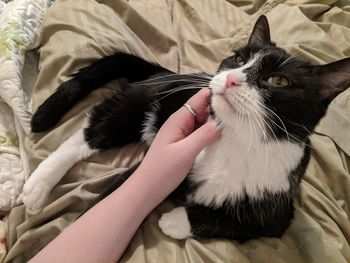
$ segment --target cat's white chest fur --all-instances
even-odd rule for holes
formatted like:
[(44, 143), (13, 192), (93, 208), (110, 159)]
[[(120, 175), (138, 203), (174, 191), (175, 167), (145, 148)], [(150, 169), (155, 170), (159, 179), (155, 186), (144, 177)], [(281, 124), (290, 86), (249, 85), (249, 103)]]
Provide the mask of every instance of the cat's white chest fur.
[(189, 199), (199, 204), (219, 206), (225, 201), (230, 201), (234, 202), (245, 194), (253, 198), (259, 198), (265, 190), (274, 193), (288, 190), (290, 186), (288, 176), (290, 172), (297, 167), (303, 155), (304, 147), (297, 144), (286, 141), (271, 141), (267, 144), (250, 132), (254, 124), (242, 123), (239, 130), (233, 137), (229, 129), (230, 133), (223, 131), (222, 138), (212, 145), (202, 151), (196, 160), (193, 171), (189, 178), (193, 181), (200, 183), (199, 187)]

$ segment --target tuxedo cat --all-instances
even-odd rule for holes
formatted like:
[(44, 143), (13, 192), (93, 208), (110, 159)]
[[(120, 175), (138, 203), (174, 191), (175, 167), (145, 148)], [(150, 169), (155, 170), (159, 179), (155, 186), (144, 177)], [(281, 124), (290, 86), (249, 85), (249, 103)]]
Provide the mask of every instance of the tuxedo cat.
[[(62, 116), (93, 90), (102, 86), (113, 79), (124, 78), (128, 81), (122, 89), (92, 109), (83, 127), (40, 164), (25, 184), (23, 194), (23, 200), (28, 209), (36, 210), (44, 203), (50, 191), (75, 163), (96, 153), (114, 147), (120, 147), (135, 141), (143, 141), (149, 145), (166, 119), (186, 102), (201, 87), (208, 87), (211, 92), (209, 102), (211, 111), (209, 117), (217, 122), (222, 132), (222, 137), (200, 153), (186, 179), (170, 197), (177, 202), (178, 207), (162, 215), (158, 224), (164, 233), (176, 239), (182, 239), (192, 236), (202, 238), (224, 238), (242, 241), (260, 237), (280, 237), (290, 225), (294, 213), (293, 202), (308, 163), (310, 154), (309, 136), (325, 113), (330, 101), (350, 85), (350, 58), (324, 65), (312, 65), (291, 56), (271, 42), (268, 22), (265, 16), (261, 16), (256, 22), (247, 45), (234, 51), (233, 55), (223, 60), (216, 74), (177, 74), (133, 55), (118, 53), (95, 62), (73, 75), (72, 79), (61, 84), (58, 88), (38, 109), (32, 119), (32, 132), (43, 132), (57, 124)], [(112, 185), (102, 196), (106, 195), (119, 186), (134, 170), (136, 166), (124, 174), (118, 175)]]

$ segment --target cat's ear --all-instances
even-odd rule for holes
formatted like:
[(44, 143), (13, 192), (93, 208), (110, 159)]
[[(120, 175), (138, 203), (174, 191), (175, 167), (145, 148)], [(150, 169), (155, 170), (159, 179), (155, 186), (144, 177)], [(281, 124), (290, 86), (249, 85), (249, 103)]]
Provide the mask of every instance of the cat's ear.
[(270, 32), (268, 21), (266, 17), (267, 16), (261, 15), (256, 22), (252, 32), (250, 38), (248, 42), (248, 45), (256, 45), (261, 46), (269, 44), (271, 45)]
[(341, 60), (328, 64), (318, 66), (314, 66), (313, 71), (316, 77), (320, 79), (322, 83), (322, 87), (320, 91), (320, 95), (323, 100), (328, 103), (340, 93), (342, 92), (350, 86), (350, 58), (346, 58)]

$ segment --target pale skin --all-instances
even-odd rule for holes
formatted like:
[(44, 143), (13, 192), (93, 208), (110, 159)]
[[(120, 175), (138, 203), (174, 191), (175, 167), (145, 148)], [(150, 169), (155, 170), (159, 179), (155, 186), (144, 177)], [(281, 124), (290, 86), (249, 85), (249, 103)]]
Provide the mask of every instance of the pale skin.
[[(139, 168), (134, 172), (124, 184), (92, 208), (75, 222), (68, 227), (57, 237), (28, 262), (30, 263), (43, 262), (59, 263), (63, 262), (70, 263), (83, 262), (88, 263), (107, 262), (117, 262), (122, 255), (128, 244), (145, 217), (181, 183), (189, 172), (196, 157), (206, 146), (212, 143), (220, 137), (220, 133), (215, 123), (211, 121), (204, 123), (208, 115), (208, 107), (207, 103), (209, 94), (208, 89), (203, 89), (189, 99), (188, 104), (198, 113), (197, 117), (193, 116), (188, 110), (183, 107), (169, 117), (158, 133)], [(159, 160), (162, 160), (161, 167)]]

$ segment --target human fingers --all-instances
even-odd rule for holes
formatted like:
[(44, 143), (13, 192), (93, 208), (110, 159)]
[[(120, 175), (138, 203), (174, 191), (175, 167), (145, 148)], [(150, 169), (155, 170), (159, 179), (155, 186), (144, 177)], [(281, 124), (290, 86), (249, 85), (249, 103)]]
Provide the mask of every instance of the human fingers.
[(210, 94), (208, 89), (203, 88), (189, 99), (186, 103), (189, 106), (182, 107), (176, 112), (174, 118), (178, 119), (184, 122), (190, 122), (194, 124), (195, 123), (197, 119), (202, 121), (203, 120), (203, 116), (207, 116), (208, 114), (207, 107), (208, 109), (208, 102), (209, 94)]
[[(203, 124), (204, 120), (208, 115), (208, 105), (209, 90), (203, 89), (191, 97), (187, 102), (190, 108), (182, 107), (172, 114), (170, 118), (167, 120), (158, 133), (158, 141), (171, 142), (175, 142), (180, 140), (192, 133), (194, 129)], [(195, 111), (193, 113), (190, 111)]]
[(213, 121), (209, 121), (203, 125), (181, 141), (182, 145), (182, 147), (185, 147), (187, 152), (192, 156), (196, 156), (207, 146), (212, 143), (216, 140), (221, 137), (221, 133), (218, 128), (216, 123)]

